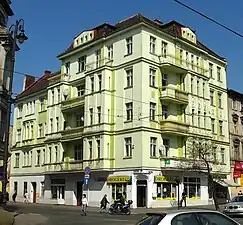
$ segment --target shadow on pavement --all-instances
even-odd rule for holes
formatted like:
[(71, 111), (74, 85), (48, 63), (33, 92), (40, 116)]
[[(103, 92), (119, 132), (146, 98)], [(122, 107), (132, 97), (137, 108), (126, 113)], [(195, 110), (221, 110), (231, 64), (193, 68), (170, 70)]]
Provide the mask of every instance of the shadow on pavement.
[(5, 210), (9, 212), (15, 212), (20, 209), (18, 205), (1, 205), (0, 207), (1, 207)]

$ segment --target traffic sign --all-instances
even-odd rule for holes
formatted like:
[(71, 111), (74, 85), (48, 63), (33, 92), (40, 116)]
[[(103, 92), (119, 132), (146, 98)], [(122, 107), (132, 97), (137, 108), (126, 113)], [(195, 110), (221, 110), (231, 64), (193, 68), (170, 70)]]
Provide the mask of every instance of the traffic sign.
[(89, 181), (90, 180), (85, 178), (84, 180), (84, 184), (87, 185)]
[(89, 174), (85, 174), (84, 178), (87, 179), (91, 178), (90, 177), (90, 175)]
[(85, 170), (85, 174), (90, 174), (91, 170), (90, 167), (85, 167), (84, 172)]

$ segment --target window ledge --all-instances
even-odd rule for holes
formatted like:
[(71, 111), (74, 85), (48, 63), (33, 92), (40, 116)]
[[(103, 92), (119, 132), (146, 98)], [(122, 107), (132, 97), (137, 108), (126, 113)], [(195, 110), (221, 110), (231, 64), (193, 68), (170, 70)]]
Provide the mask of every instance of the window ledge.
[(155, 53), (151, 52), (148, 52), (152, 55), (157, 57), (159, 56)]
[(22, 168), (28, 168), (33, 166), (30, 165), (26, 165), (28, 166), (22, 166)]
[(125, 54), (124, 57), (126, 57), (132, 55), (132, 53), (127, 53), (129, 54)]
[(23, 118), (21, 117), (23, 116), (18, 116), (17, 118), (18, 120)]
[(35, 167), (41, 167), (41, 165), (35, 165)]
[(150, 156), (150, 159), (159, 159), (159, 157), (155, 156)]
[(130, 89), (134, 87), (132, 86), (128, 86), (123, 89), (125, 90)]
[(149, 122), (158, 123), (158, 121), (154, 120), (149, 120)]
[(86, 72), (86, 70), (82, 70), (77, 72), (76, 71), (76, 75)]
[(123, 157), (123, 159), (132, 159), (132, 156), (125, 156), (127, 157)]
[(31, 114), (26, 114), (26, 117), (35, 115), (35, 113), (29, 113)]
[(134, 120), (128, 120), (124, 121), (124, 123), (129, 123), (133, 121)]
[(47, 112), (47, 109), (39, 111), (39, 113), (42, 113)]
[(148, 86), (151, 88), (158, 89), (158, 87), (151, 85)]
[(15, 166), (12, 168), (16, 169), (17, 168), (21, 168), (19, 166)]
[(40, 137), (37, 137), (37, 140), (42, 139), (44, 139), (46, 137), (44, 136)]

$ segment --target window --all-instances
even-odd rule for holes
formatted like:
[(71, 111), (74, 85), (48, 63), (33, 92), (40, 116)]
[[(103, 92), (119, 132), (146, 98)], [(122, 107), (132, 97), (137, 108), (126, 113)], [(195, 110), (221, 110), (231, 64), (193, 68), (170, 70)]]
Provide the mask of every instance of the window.
[(202, 96), (205, 97), (205, 83), (203, 81), (202, 86)]
[(218, 107), (221, 108), (222, 108), (222, 93), (218, 93)]
[(17, 142), (20, 142), (21, 140), (21, 129), (18, 129), (17, 132)]
[(98, 123), (99, 125), (101, 122), (101, 107), (99, 107), (101, 106), (97, 107), (97, 111)]
[(96, 68), (100, 68), (98, 67), (102, 66), (101, 54), (101, 50), (100, 49), (95, 52), (96, 56)]
[(97, 158), (100, 159), (101, 157), (101, 153), (100, 144), (100, 140), (98, 140), (96, 141), (97, 147)]
[(164, 74), (163, 72), (162, 77), (162, 90), (165, 90), (168, 84), (168, 78), (167, 74)]
[(52, 163), (52, 149), (53, 148), (49, 147), (49, 163)]
[(131, 101), (130, 103), (126, 103), (126, 120), (129, 121), (133, 120), (133, 104)]
[(233, 109), (237, 109), (237, 103), (235, 99), (233, 99), (232, 102), (232, 107)]
[(32, 161), (33, 157), (32, 152), (31, 150), (29, 153), (29, 166), (32, 166)]
[(111, 59), (109, 60), (113, 59), (113, 45), (111, 45), (107, 47), (108, 51), (108, 59)]
[(217, 80), (220, 81), (221, 81), (221, 68), (219, 67), (217, 67)]
[(29, 183), (25, 182), (24, 183), (23, 196), (28, 192), (27, 185)]
[(199, 71), (199, 57), (196, 57), (196, 69), (198, 73)]
[[(189, 224), (198, 225), (202, 224), (200, 223), (199, 222), (195, 214), (196, 213), (185, 213), (183, 214), (184, 213), (180, 214), (174, 217), (171, 222), (171, 225), (188, 224), (188, 220), (189, 222)], [(208, 224), (208, 225), (212, 223), (201, 223), (204, 225)], [(214, 224), (216, 225), (218, 223)]]
[(40, 111), (44, 111), (45, 109), (45, 99), (44, 98), (40, 98)]
[(18, 182), (14, 182), (14, 189), (17, 193), (18, 189)]
[(161, 46), (161, 51), (162, 57), (166, 58), (167, 56), (167, 48), (168, 44), (165, 42), (163, 40), (161, 44), (162, 48)]
[(50, 133), (54, 132), (53, 131), (53, 119), (51, 117), (50, 122)]
[(225, 149), (223, 148), (222, 147), (220, 152), (221, 156), (221, 163), (225, 163)]
[(196, 110), (192, 109), (192, 126), (196, 125), (195, 124), (195, 111)]
[(211, 63), (209, 63), (209, 77), (212, 78), (213, 78), (213, 64)]
[(200, 178), (192, 177), (184, 177), (184, 189), (186, 194), (188, 198), (200, 198), (201, 194), (200, 185)]
[(46, 151), (47, 150), (43, 149), (43, 153), (42, 164), (44, 165), (46, 161)]
[(200, 116), (201, 112), (199, 111), (198, 111), (198, 127), (201, 127), (201, 122), (200, 124), (201, 120), (201, 117)]
[(150, 53), (155, 54), (156, 52), (156, 38), (151, 36), (150, 37)]
[(194, 86), (193, 82), (193, 78), (191, 78), (191, 92), (193, 95), (194, 91), (193, 84)]
[(90, 77), (90, 81), (91, 89), (91, 93), (95, 92), (94, 91), (94, 77), (92, 77), (94, 76)]
[(132, 37), (130, 37), (126, 39), (126, 55), (128, 55), (132, 54), (133, 50), (133, 48)]
[(100, 73), (98, 76), (98, 90), (101, 91), (102, 89), (102, 77)]
[(208, 127), (207, 126), (207, 122), (206, 124), (207, 119), (206, 112), (204, 112), (204, 128)]
[(167, 199), (176, 198), (177, 198), (176, 192), (176, 188), (177, 186), (175, 182), (173, 184), (172, 182), (160, 183), (159, 182), (155, 184), (157, 184), (157, 198)]
[(234, 156), (235, 160), (239, 160), (240, 158), (240, 156), (239, 145), (234, 145)]
[(157, 138), (153, 137), (151, 137), (150, 140), (150, 157), (156, 157), (156, 152)]
[(169, 155), (170, 144), (170, 140), (168, 139), (163, 139), (163, 144), (165, 149), (165, 153), (164, 153), (167, 158)]
[(58, 147), (59, 146), (55, 146), (55, 162), (58, 163), (59, 161)]
[(214, 106), (214, 90), (211, 89), (210, 92), (210, 102), (211, 106)]
[(42, 151), (38, 150), (36, 152), (36, 165), (40, 165), (40, 152)]
[(156, 103), (154, 103), (150, 102), (150, 119), (151, 121), (155, 121), (156, 111)]
[(34, 127), (32, 123), (30, 127), (30, 132), (31, 134), (30, 135), (32, 140), (34, 137)]
[(51, 92), (52, 99), (52, 103), (50, 104), (54, 104), (55, 102), (55, 93), (53, 89)]
[(223, 121), (219, 120), (219, 131), (220, 135), (223, 135)]
[(59, 129), (59, 117), (56, 117), (56, 130), (58, 133)]
[(76, 116), (76, 127), (80, 127), (84, 126), (84, 123), (83, 114), (79, 114), (77, 115)]
[(51, 179), (51, 198), (54, 199), (65, 199), (65, 179)]
[(92, 151), (93, 146), (92, 145), (92, 141), (89, 141), (89, 159), (92, 159), (93, 155), (92, 153), (93, 149)]
[(110, 185), (112, 186), (112, 199), (116, 200), (121, 196), (119, 196), (120, 194), (125, 192), (126, 194), (127, 192), (127, 184), (125, 183), (116, 183), (118, 184), (114, 184)]
[(90, 125), (94, 124), (93, 123), (93, 109), (91, 109), (93, 108), (89, 109), (90, 117)]
[(81, 144), (77, 144), (77, 146), (76, 144), (74, 148), (75, 152), (75, 160), (83, 160), (83, 149)]
[(215, 119), (212, 118), (211, 121), (211, 130), (214, 135), (215, 132)]
[(127, 83), (127, 87), (132, 87), (133, 85), (133, 69), (131, 68), (132, 69), (127, 69), (126, 72)]
[(18, 168), (19, 168), (20, 164), (20, 153), (15, 153), (15, 167)]
[(156, 69), (150, 68), (150, 85), (151, 87), (155, 87), (156, 85)]
[(38, 137), (43, 137), (44, 136), (43, 133), (43, 124), (40, 124), (38, 125), (39, 131)]
[(79, 58), (78, 61), (78, 72), (82, 72), (86, 70), (86, 56), (83, 56)]
[(200, 93), (200, 84), (198, 79), (197, 84), (197, 94), (199, 97)]
[[(218, 224), (223, 225), (237, 225), (237, 223), (233, 220), (227, 217), (222, 214), (210, 212), (197, 212), (197, 214), (200, 224), (210, 224), (214, 225)], [(190, 219), (190, 223), (193, 224), (197, 225), (199, 224), (193, 223), (195, 222), (191, 223), (191, 221)]]
[(125, 139), (125, 157), (132, 157), (132, 138), (130, 137), (126, 138)]
[(183, 51), (184, 50), (180, 49), (180, 53), (179, 58), (181, 66), (183, 62)]
[(78, 97), (80, 97), (84, 95), (85, 93), (85, 84), (78, 86), (77, 89)]
[(212, 152), (213, 159), (212, 159), (215, 163), (217, 159), (217, 148), (215, 147), (213, 147)]
[(189, 67), (189, 54), (190, 53), (186, 52), (186, 67)]
[(23, 107), (24, 106), (20, 105), (18, 107), (18, 118), (21, 118), (22, 116)]
[(191, 69), (194, 70), (195, 69), (194, 64), (194, 56), (195, 55), (191, 54)]
[(61, 98), (60, 89), (58, 87), (57, 92), (57, 98), (58, 104), (61, 100)]
[(166, 105), (162, 105), (162, 119), (167, 119), (168, 117), (168, 106)]
[(66, 70), (66, 74), (69, 75), (70, 73), (70, 62), (66, 62), (65, 65)]

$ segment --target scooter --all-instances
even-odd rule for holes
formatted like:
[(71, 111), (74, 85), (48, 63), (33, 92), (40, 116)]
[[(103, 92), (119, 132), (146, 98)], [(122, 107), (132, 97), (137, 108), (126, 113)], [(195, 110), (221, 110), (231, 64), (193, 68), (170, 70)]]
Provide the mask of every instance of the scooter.
[(131, 210), (130, 206), (131, 206), (133, 202), (132, 200), (128, 200), (126, 204), (123, 206), (120, 204), (116, 202), (111, 205), (108, 211), (109, 214), (117, 214), (122, 213), (126, 215), (130, 215), (131, 214)]

